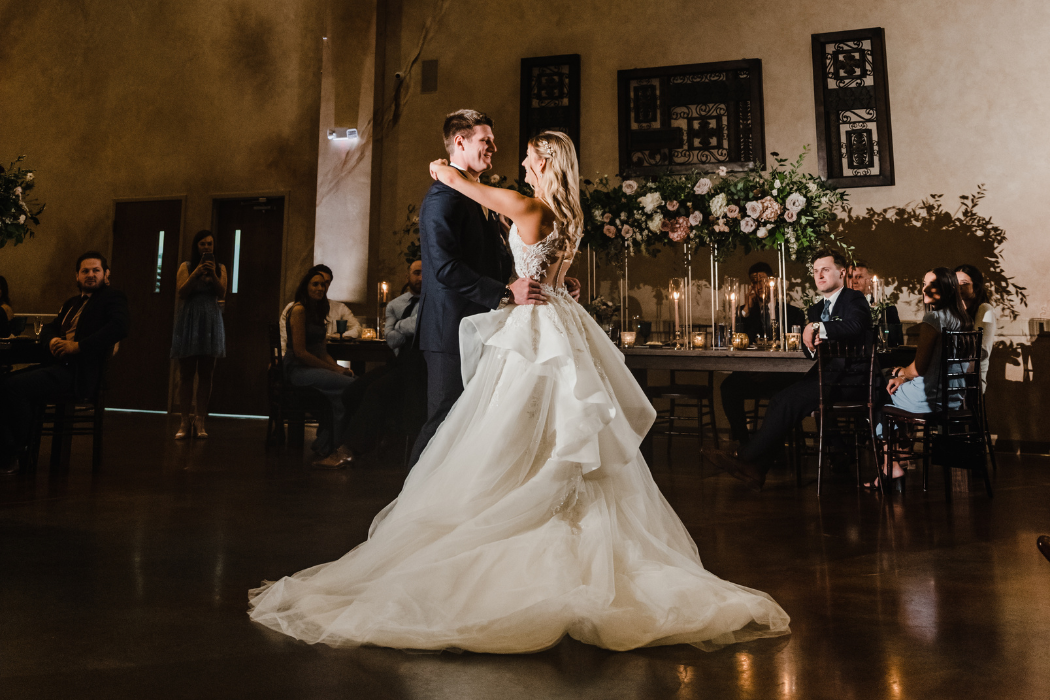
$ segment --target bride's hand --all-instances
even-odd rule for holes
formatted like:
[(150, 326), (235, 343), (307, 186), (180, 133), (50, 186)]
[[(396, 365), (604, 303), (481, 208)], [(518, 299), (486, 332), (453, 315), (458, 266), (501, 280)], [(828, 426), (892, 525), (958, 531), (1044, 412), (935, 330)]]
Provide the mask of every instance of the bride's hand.
[(436, 180), (443, 181), (440, 176), (441, 170), (446, 168), (451, 169), (446, 159), (438, 159), (431, 162), (429, 169), (431, 177)]

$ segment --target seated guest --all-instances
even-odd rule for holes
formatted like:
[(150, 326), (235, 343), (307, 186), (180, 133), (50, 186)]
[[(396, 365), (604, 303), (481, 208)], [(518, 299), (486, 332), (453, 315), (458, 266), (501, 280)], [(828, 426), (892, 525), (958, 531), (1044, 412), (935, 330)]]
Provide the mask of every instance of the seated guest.
[[(914, 362), (906, 367), (893, 368), (887, 388), (891, 398), (890, 405), (910, 413), (929, 413), (940, 409), (943, 395), (940, 385), (941, 369), (941, 330), (968, 331), (973, 328), (973, 322), (967, 313), (956, 282), (956, 276), (948, 268), (936, 268), (926, 273), (924, 278), (923, 301), (931, 309), (924, 317), (920, 325), (919, 340)], [(901, 466), (895, 463), (889, 476), (898, 491), (904, 491), (904, 472)], [(877, 434), (884, 435), (884, 428), (880, 425), (877, 430)], [(870, 488), (877, 487), (876, 483), (864, 485)]]
[(769, 332), (763, 312), (769, 292), (768, 280), (772, 275), (772, 269), (766, 262), (757, 262), (748, 269), (748, 277), (751, 285), (742, 303), (737, 309), (737, 331), (748, 335), (752, 343), (761, 337), (765, 337)]
[(43, 365), (9, 375), (0, 382), (0, 470), (10, 474), (18, 470), (20, 457), (24, 456), (38, 409), (47, 403), (69, 395), (84, 399), (93, 397), (100, 381), (106, 359), (112, 355), (115, 345), (128, 334), (130, 321), (126, 295), (109, 287), (109, 268), (105, 256), (92, 250), (79, 257), (76, 266), (76, 281), (79, 293), (65, 302), (56, 318), (42, 328), (38, 341), (46, 349), (51, 361)]
[[(775, 394), (769, 404), (761, 428), (749, 442), (735, 451), (711, 452), (712, 461), (753, 488), (760, 489), (775, 456), (782, 446), (785, 437), (799, 421), (819, 409), (820, 401), (819, 379), (815, 365), (802, 379)], [(820, 249), (811, 258), (814, 282), (823, 299), (808, 309), (809, 322), (802, 333), (807, 355), (815, 356), (816, 347), (823, 342), (861, 342), (871, 337), (872, 327), (869, 304), (862, 294), (845, 287), (846, 260), (840, 253)], [(835, 400), (847, 400), (867, 394), (868, 361), (833, 360), (827, 367), (835, 383), (857, 383), (857, 390), (845, 390)]]
[[(864, 294), (870, 305), (874, 304), (873, 291), (873, 280), (874, 274), (866, 261), (856, 260), (852, 269), (849, 280), (851, 288)], [(876, 321), (877, 325), (887, 324), (889, 331), (889, 343), (894, 346), (899, 346), (905, 341), (898, 311), (895, 305), (887, 304)]]
[(343, 445), (345, 433), (347, 392), (354, 381), (353, 371), (339, 365), (326, 351), (327, 328), (325, 322), (329, 312), (329, 303), (326, 296), (327, 282), (323, 273), (312, 268), (303, 277), (296, 290), (294, 302), (285, 322), (289, 343), (285, 361), (288, 382), (295, 386), (311, 387), (321, 392), (331, 404), (331, 423), (326, 419), (319, 422), (316, 439), (310, 448), (320, 457), (313, 465), (322, 468), (339, 468), (347, 464), (351, 456)]
[(6, 338), (12, 334), (12, 324), (14, 317), (14, 313), (11, 304), (9, 293), (8, 283), (4, 277), (0, 275), (0, 338)]
[(408, 275), (407, 291), (388, 303), (386, 311), (385, 330), (386, 341), (396, 355), (405, 343), (411, 343), (415, 333), (416, 314), (422, 283), (422, 263), (419, 259), (410, 264)]
[(376, 446), (386, 424), (396, 422), (400, 433), (413, 438), (425, 420), (425, 383), (426, 369), (421, 352), (413, 346), (417, 305), (422, 283), (422, 262), (416, 259), (408, 268), (407, 292), (388, 303), (386, 318), (386, 340), (397, 356), (393, 363), (369, 371), (359, 379), (351, 390), (355, 410), (349, 422), (347, 444), (355, 456), (371, 452)]
[(985, 391), (987, 384), (988, 361), (997, 329), (998, 310), (991, 304), (989, 296), (983, 282), (983, 275), (977, 267), (966, 264), (954, 268), (960, 295), (975, 329), (983, 329), (981, 361), (981, 390)]
[[(341, 320), (347, 321), (347, 330), (343, 333), (343, 337), (350, 338), (360, 338), (361, 328), (360, 324), (346, 305), (337, 301), (329, 300), (329, 312), (326, 322), (328, 335), (336, 335), (338, 331), (337, 322)], [(287, 353), (286, 321), (288, 314), (295, 302), (293, 301), (284, 308), (279, 319), (282, 352)], [(325, 279), (325, 293), (327, 299), (327, 292), (334, 278), (331, 270), (327, 265), (319, 264), (309, 269), (321, 273)]]

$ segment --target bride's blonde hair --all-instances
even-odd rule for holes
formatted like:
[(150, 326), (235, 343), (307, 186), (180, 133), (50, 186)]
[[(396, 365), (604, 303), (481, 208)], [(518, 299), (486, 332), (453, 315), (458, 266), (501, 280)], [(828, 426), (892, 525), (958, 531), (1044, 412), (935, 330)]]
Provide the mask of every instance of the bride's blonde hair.
[(574, 144), (565, 133), (553, 131), (545, 131), (530, 139), (529, 144), (537, 155), (546, 161), (546, 166), (542, 173), (537, 173), (536, 196), (550, 207), (563, 232), (574, 246), (582, 234), (583, 213), (580, 201), (578, 164)]

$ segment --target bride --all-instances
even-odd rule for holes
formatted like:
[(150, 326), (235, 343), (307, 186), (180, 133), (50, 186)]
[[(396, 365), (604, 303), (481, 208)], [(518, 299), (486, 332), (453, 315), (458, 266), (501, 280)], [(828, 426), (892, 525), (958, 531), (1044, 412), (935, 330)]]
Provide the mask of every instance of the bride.
[(574, 144), (563, 133), (545, 132), (531, 139), (523, 166), (536, 198), (468, 181), (442, 160), (431, 163), (431, 176), (515, 222), (508, 236), (518, 275), (540, 281), (548, 302), (541, 305), (514, 305), (465, 318), (459, 327), (464, 391), (412, 470), (398, 498), (375, 516), (368, 540), (334, 562), (316, 566), (250, 591), (251, 619), (309, 643), (505, 653), (535, 652), (555, 646), (566, 633), (579, 641), (614, 650), (684, 642), (709, 650), (730, 643), (788, 633), (789, 616), (767, 594), (722, 580), (702, 567), (696, 545), (655, 484), (638, 449), (656, 414), (611, 341), (565, 290), (563, 280), (583, 232)]

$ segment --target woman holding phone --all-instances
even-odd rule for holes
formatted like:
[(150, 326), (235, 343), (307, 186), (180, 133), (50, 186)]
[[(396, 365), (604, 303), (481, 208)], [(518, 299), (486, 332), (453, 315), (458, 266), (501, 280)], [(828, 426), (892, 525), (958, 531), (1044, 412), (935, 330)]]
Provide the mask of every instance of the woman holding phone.
[[(180, 440), (190, 436), (206, 439), (205, 421), (212, 385), (212, 377), (216, 359), (225, 356), (225, 334), (220, 305), (225, 296), (227, 285), (227, 272), (224, 266), (216, 263), (214, 254), (215, 240), (211, 230), (201, 230), (193, 238), (190, 261), (182, 263), (177, 274), (177, 294), (179, 302), (174, 328), (171, 358), (179, 360), (180, 384), (179, 389), (181, 420), (175, 439)], [(194, 376), (197, 380), (195, 417), (191, 410), (194, 394)]]

